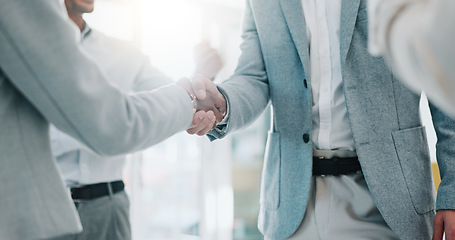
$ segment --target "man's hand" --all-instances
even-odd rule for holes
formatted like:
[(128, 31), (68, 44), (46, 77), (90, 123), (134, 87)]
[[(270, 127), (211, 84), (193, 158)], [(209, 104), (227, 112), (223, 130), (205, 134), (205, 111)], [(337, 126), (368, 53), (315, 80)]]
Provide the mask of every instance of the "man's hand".
[(193, 118), (192, 124), (187, 131), (190, 134), (196, 134), (200, 136), (204, 135), (215, 127), (219, 123), (222, 121), (226, 113), (227, 106), (225, 98), (218, 90), (215, 84), (207, 78), (201, 75), (197, 75), (191, 80), (184, 78), (177, 83), (186, 89), (189, 94), (196, 97), (197, 105), (196, 111)]
[(203, 41), (196, 45), (194, 51), (194, 55), (196, 66), (195, 73), (203, 75), (210, 79), (212, 79), (216, 76), (223, 66), (223, 63), (219, 54), (217, 50), (211, 47), (208, 41)]
[(448, 240), (455, 240), (455, 210), (439, 210), (436, 214), (433, 221), (434, 227), (432, 240), (441, 240), (443, 239), (443, 235), (445, 232), (445, 239)]

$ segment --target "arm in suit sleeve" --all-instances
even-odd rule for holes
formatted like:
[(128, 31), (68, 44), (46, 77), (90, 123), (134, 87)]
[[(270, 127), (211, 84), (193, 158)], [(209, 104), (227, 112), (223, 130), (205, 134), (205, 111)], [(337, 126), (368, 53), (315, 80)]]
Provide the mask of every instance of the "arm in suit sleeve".
[(222, 138), (231, 131), (244, 127), (254, 121), (265, 109), (269, 100), (269, 85), (266, 70), (262, 53), (258, 34), (252, 11), (248, 0), (243, 24), (241, 49), (242, 53), (239, 59), (237, 67), (234, 74), (227, 80), (217, 86), (227, 99), (229, 111), (227, 125), (219, 127), (208, 134), (209, 138), (212, 140), (216, 138)]
[(35, 1), (20, 0), (14, 1), (1, 0), (0, 23), (0, 66), (12, 84), (55, 126), (77, 139), (96, 152), (102, 154), (114, 155), (139, 150), (154, 144), (178, 132), (188, 128), (192, 119), (192, 103), (185, 90), (177, 85), (167, 86), (155, 91), (127, 94), (106, 81), (106, 78), (96, 65), (80, 50), (75, 29), (71, 25), (61, 6), (55, 0)]
[(455, 209), (455, 133), (455, 120), (445, 115), (442, 111), (432, 104), (430, 104), (430, 108), (432, 115), (433, 121), (437, 136), (437, 142), (436, 146), (437, 154), (437, 159), (441, 177), (441, 182), (438, 188), (437, 198), (437, 202), (436, 204), (437, 210), (448, 209)]
[(142, 54), (141, 55), (143, 59), (141, 63), (142, 65), (134, 82), (133, 87), (133, 91), (137, 92), (140, 91), (153, 90), (173, 83), (172, 79), (167, 76), (157, 69), (151, 65), (150, 60)]
[(433, 102), (451, 114), (455, 114), (455, 73), (455, 50), (453, 46), (455, 39), (455, 29), (452, 25), (455, 21), (455, 1), (451, 0), (369, 0), (369, 50), (374, 55), (383, 55), (390, 61), (395, 71), (408, 86), (417, 91), (424, 90)]

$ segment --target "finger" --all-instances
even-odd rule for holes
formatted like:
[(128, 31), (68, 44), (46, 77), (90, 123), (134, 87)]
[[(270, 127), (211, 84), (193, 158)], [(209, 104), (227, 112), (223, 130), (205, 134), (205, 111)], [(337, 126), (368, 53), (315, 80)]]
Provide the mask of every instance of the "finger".
[(213, 125), (214, 120), (215, 122), (215, 117), (213, 114), (213, 112), (207, 112), (205, 117), (195, 126), (187, 130), (190, 134), (196, 134), (200, 136), (204, 135), (207, 131), (208, 133), (207, 129), (210, 129)]
[(207, 114), (206, 118), (203, 120), (204, 122), (203, 128), (197, 132), (197, 135), (201, 136), (205, 135), (210, 131), (212, 130), (215, 123), (215, 116), (213, 112), (212, 111), (208, 111)]
[(206, 77), (205, 78), (206, 80), (204, 81), (205, 87), (207, 92), (210, 92), (213, 96), (220, 97), (220, 95), (222, 95), (219, 91), (215, 83), (214, 83), (209, 79)]
[(197, 127), (202, 121), (206, 116), (206, 112), (204, 111), (199, 111), (194, 114), (193, 119), (191, 126), (187, 129), (187, 133), (192, 135), (196, 133), (199, 129)]
[(218, 97), (214, 99), (214, 104), (217, 109), (224, 115), (227, 111), (227, 103), (223, 95), (221, 93), (221, 97)]
[(192, 87), (198, 99), (203, 100), (206, 98), (206, 91), (207, 81), (211, 83), (211, 81), (207, 78), (202, 75), (199, 74), (195, 76), (194, 75), (192, 83)]
[(443, 219), (442, 219), (441, 215), (436, 214), (435, 218), (434, 216), (433, 225), (434, 223), (433, 235), (432, 240), (442, 240), (444, 229)]
[[(207, 111), (211, 111), (214, 113), (216, 120), (217, 123), (220, 123), (223, 119), (226, 113), (225, 111), (221, 111), (220, 109), (224, 109), (227, 107), (220, 107), (220, 108), (216, 106), (216, 103), (210, 102), (211, 103), (203, 102), (205, 103), (200, 105), (206, 109), (203, 110)], [(212, 97), (211, 100), (213, 100)], [(207, 101), (206, 99), (205, 101)]]
[[(455, 231), (453, 225), (452, 227), (450, 223), (447, 224), (445, 223), (443, 224), (444, 228), (444, 234), (445, 240), (455, 240)], [(442, 237), (441, 238), (442, 240)]]
[(198, 74), (193, 77), (192, 85), (193, 83), (193, 89), (196, 90), (196, 86), (197, 87), (206, 91), (208, 91), (215, 95), (215, 96), (220, 94), (216, 85), (207, 77), (201, 74)]
[(216, 124), (220, 123), (223, 119), (224, 117), (224, 113), (219, 111), (218, 109), (215, 109), (213, 112), (215, 116), (216, 122)]
[(201, 123), (191, 128), (187, 129), (187, 133), (193, 135), (193, 134), (197, 134), (203, 126), (200, 124), (202, 124), (202, 120)]
[(189, 93), (194, 96), (195, 94), (192, 87), (191, 81), (187, 78), (183, 78), (181, 79), (177, 82), (177, 86), (178, 85), (182, 87)]
[(205, 86), (207, 92), (206, 93), (211, 95), (214, 99), (218, 99), (222, 101), (225, 101), (225, 97), (224, 96), (219, 90), (215, 83), (214, 84), (211, 80), (210, 82), (204, 82)]
[(192, 123), (190, 127), (191, 128), (192, 128), (198, 125), (206, 116), (206, 112), (204, 111), (198, 111), (194, 114)]

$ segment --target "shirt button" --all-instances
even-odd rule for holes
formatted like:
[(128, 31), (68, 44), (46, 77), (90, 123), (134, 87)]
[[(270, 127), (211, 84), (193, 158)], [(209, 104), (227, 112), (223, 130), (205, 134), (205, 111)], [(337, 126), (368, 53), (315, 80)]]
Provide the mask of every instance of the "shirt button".
[(305, 88), (308, 88), (307, 84), (307, 80), (305, 78), (304, 80), (304, 84)]
[(303, 137), (303, 141), (306, 143), (308, 143), (310, 139), (310, 138), (309, 134), (304, 134)]

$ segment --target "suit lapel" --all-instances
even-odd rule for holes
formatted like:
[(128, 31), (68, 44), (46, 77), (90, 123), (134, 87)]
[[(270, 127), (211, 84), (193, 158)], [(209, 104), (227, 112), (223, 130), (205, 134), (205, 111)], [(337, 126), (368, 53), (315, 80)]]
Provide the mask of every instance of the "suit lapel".
[(341, 66), (344, 70), (344, 65), (352, 38), (353, 33), (355, 26), (358, 12), (360, 3), (360, 0), (342, 0), (341, 12), (340, 27), (340, 48)]
[(309, 45), (308, 38), (306, 32), (306, 25), (303, 13), (302, 5), (300, 0), (279, 0), (284, 17), (292, 37), (292, 38), (304, 67), (304, 70), (309, 77), (310, 69)]

